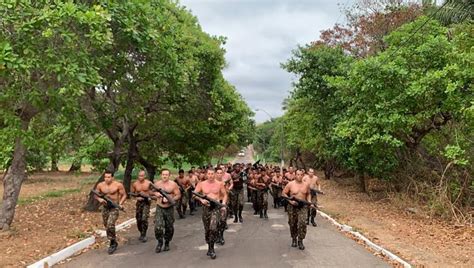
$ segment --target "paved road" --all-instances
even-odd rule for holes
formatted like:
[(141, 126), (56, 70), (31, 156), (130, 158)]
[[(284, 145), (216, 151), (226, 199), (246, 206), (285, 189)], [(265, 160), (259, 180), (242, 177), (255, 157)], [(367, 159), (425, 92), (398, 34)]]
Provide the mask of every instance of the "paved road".
[[(225, 246), (216, 246), (217, 259), (213, 260), (206, 256), (207, 248), (204, 239), (204, 233), (200, 213), (175, 222), (175, 235), (170, 245), (171, 251), (157, 254), (153, 251), (156, 245), (153, 233), (153, 224), (150, 224), (147, 243), (142, 243), (137, 240), (139, 234), (134, 225), (129, 231), (117, 233), (118, 235), (128, 237), (127, 245), (121, 244), (114, 255), (107, 255), (106, 249), (92, 250), (75, 258), (70, 262), (60, 265), (64, 267), (151, 267), (155, 266), (166, 267), (270, 267), (274, 268), (281, 267), (390, 267), (387, 263), (367, 252), (364, 248), (342, 234), (326, 221), (320, 218), (318, 219), (319, 227), (308, 226), (308, 233), (305, 243), (306, 249), (303, 251), (290, 247), (290, 238), (286, 215), (282, 209), (270, 209), (268, 215), (270, 219), (262, 219), (253, 215), (250, 203), (246, 203), (243, 215), (245, 222), (233, 224), (232, 219), (228, 219), (229, 227), (225, 234), (226, 242)], [(271, 199), (268, 204), (272, 204)]]

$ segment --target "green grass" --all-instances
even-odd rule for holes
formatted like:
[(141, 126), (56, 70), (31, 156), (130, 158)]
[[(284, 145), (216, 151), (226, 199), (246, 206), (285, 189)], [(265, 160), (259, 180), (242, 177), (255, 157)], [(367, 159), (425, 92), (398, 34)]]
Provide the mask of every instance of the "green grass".
[(33, 203), (42, 200), (50, 198), (56, 198), (61, 197), (67, 194), (80, 192), (82, 190), (78, 188), (73, 188), (71, 189), (55, 190), (47, 192), (37, 196), (30, 197), (25, 199), (21, 198), (18, 201), (18, 205), (24, 205)]

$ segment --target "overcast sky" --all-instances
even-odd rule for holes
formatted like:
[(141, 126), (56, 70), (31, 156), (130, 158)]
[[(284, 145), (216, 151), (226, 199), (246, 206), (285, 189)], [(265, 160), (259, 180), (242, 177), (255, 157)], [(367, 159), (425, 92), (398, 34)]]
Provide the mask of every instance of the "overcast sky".
[[(286, 61), (291, 57), (291, 51), (296, 48), (298, 44), (303, 45), (315, 40), (319, 37), (320, 31), (332, 27), (337, 21), (342, 22), (344, 19), (340, 11), (341, 6), (349, 5), (354, 1), (348, 0), (181, 0), (181, 4), (187, 7), (198, 18), (203, 30), (213, 35), (227, 36), (227, 42), (225, 46), (228, 66), (224, 71), (225, 76), (239, 91), (252, 109), (262, 109), (266, 111), (273, 117), (282, 116), (282, 101), (288, 96), (291, 89), (292, 75), (281, 69), (280, 64)], [(268, 120), (269, 116), (263, 112), (256, 112), (255, 118), (258, 123)]]

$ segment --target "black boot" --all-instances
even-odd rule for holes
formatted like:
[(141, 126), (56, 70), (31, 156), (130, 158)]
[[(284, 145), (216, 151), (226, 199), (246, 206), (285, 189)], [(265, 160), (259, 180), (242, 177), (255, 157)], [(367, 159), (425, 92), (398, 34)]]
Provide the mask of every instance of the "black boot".
[(267, 219), (268, 219), (267, 211), (265, 208), (264, 213), (264, 218)]
[(210, 255), (211, 259), (215, 259), (216, 258), (216, 254), (214, 248), (214, 244), (213, 242), (209, 244), (210, 250), (209, 257)]
[(158, 240), (158, 243), (155, 249), (156, 254), (157, 253), (160, 253), (162, 250), (163, 242), (162, 240)]
[(111, 240), (110, 243), (110, 245), (108, 249), (108, 254), (110, 255), (114, 253), (116, 251), (118, 244), (115, 240)]
[(238, 215), (240, 224), (241, 223), (243, 223), (243, 219), (242, 214), (243, 206), (240, 206), (239, 209), (239, 214)]
[(309, 225), (309, 218), (307, 218), (306, 221), (306, 225)]
[(212, 244), (208, 243), (208, 247), (207, 256), (211, 256), (211, 245)]
[(292, 241), (291, 247), (297, 247), (297, 242), (296, 238), (293, 238)]
[(238, 216), (236, 212), (234, 216), (234, 221), (232, 222), (237, 223), (238, 221)]
[(298, 240), (298, 247), (300, 250), (304, 250), (305, 248), (302, 240)]
[(257, 209), (256, 211), (255, 209), (253, 215), (257, 215), (258, 213)]
[(169, 251), (170, 250), (169, 245), (169, 241), (165, 241), (165, 245), (164, 246), (163, 251)]
[(260, 214), (259, 212), (260, 215), (260, 218), (263, 218), (263, 210), (260, 210)]
[(311, 223), (313, 227), (316, 227), (317, 225), (315, 221), (315, 217), (311, 217)]

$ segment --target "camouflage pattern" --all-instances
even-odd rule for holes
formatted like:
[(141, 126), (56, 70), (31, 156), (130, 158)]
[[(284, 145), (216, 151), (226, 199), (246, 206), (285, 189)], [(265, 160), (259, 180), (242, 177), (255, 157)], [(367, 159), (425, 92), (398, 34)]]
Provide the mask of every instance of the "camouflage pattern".
[(292, 206), (291, 204), (288, 204), (287, 208), (288, 212), (288, 221), (290, 228), (291, 237), (294, 239), (302, 240), (305, 238), (307, 229), (306, 223), (307, 211), (307, 207)]
[(162, 241), (163, 239), (168, 242), (172, 240), (174, 232), (174, 225), (173, 225), (175, 220), (174, 215), (174, 207), (172, 206), (167, 208), (163, 208), (159, 206), (158, 205), (156, 209), (155, 220), (155, 236), (158, 241)]
[(277, 187), (274, 185), (272, 185), (272, 193), (273, 193), (272, 195), (275, 200), (276, 200), (280, 199), (282, 192), (282, 188), (278, 187)]
[(244, 203), (244, 193), (243, 189), (238, 190), (236, 189), (232, 189), (232, 194), (230, 194), (231, 200), (231, 205), (233, 213), (236, 214), (238, 213), (239, 207), (242, 207)]
[[(317, 209), (312, 207), (310, 209), (310, 216), (314, 218), (315, 217), (317, 213)], [(317, 204), (317, 195), (312, 195), (311, 198), (311, 202), (315, 204)]]
[(102, 212), (103, 222), (104, 226), (106, 229), (107, 238), (110, 240), (116, 240), (116, 235), (115, 224), (118, 218), (119, 214), (119, 210), (115, 208), (102, 207)]
[(148, 228), (148, 220), (150, 213), (150, 201), (143, 200), (141, 201), (137, 201), (136, 204), (136, 215), (137, 225), (138, 229), (141, 234), (146, 234), (146, 232)]
[(223, 210), (220, 210), (219, 220), (217, 228), (218, 230), (219, 236), (222, 236), (224, 232), (227, 225), (227, 221), (228, 213), (227, 209)]
[(258, 191), (256, 190), (251, 189), (251, 200), (253, 209), (258, 212), (259, 210), (260, 212), (260, 209), (258, 199)]
[(203, 210), (202, 219), (205, 231), (205, 237), (206, 243), (215, 243), (218, 236), (218, 224), (220, 220), (219, 209), (215, 207), (210, 206), (212, 207), (203, 206)]
[(255, 191), (257, 192), (257, 208), (259, 208), (259, 210), (264, 209), (262, 210), (267, 210), (268, 208), (268, 191), (264, 190)]
[(180, 216), (185, 214), (186, 212), (187, 207), (189, 202), (189, 192), (187, 191), (183, 191), (185, 192), (181, 192), (181, 198), (178, 200), (177, 205), (177, 211)]

